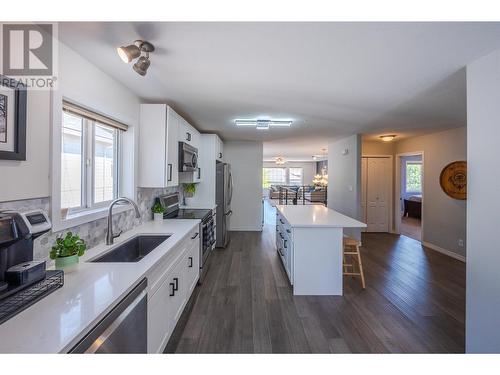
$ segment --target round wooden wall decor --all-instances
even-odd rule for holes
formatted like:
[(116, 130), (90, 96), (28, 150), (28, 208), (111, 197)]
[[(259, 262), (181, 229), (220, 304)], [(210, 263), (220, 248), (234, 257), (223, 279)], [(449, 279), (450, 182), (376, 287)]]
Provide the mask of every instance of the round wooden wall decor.
[(442, 171), (440, 175), (440, 183), (441, 187), (446, 194), (451, 197), (455, 199), (465, 200), (467, 196), (467, 161), (456, 161), (447, 165)]

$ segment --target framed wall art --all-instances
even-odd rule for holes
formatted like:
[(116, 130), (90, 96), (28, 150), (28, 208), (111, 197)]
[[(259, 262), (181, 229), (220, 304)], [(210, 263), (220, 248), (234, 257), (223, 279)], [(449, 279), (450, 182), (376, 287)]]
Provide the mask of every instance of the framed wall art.
[(442, 189), (446, 194), (452, 198), (461, 200), (465, 200), (467, 196), (467, 161), (456, 161), (447, 165), (442, 171), (440, 175), (440, 184)]
[(19, 82), (6, 76), (0, 75), (0, 159), (7, 160), (18, 160), (22, 161), (26, 160), (26, 118), (27, 94), (25, 86)]

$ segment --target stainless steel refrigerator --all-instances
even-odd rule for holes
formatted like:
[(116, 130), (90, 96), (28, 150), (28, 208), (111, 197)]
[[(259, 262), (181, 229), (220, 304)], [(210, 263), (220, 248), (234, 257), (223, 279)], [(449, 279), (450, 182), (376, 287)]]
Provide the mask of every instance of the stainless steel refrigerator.
[(226, 247), (229, 241), (229, 236), (230, 218), (232, 213), (231, 208), (231, 202), (233, 194), (233, 183), (230, 165), (231, 164), (218, 162), (216, 166), (216, 201), (217, 205), (216, 228), (216, 247)]

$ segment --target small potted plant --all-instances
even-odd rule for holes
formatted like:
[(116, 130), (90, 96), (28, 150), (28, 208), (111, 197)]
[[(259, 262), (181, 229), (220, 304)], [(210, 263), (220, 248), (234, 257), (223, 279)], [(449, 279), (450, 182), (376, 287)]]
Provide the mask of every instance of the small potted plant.
[(152, 210), (155, 223), (156, 222), (161, 222), (163, 219), (164, 209), (162, 205), (158, 202), (157, 202), (153, 205)]
[(86, 249), (86, 245), (84, 241), (77, 235), (73, 235), (71, 232), (67, 232), (65, 236), (62, 236), (56, 239), (56, 243), (52, 248), (50, 252), (50, 258), (55, 260), (56, 268), (61, 269), (73, 265), (77, 264), (79, 261), (79, 257), (83, 255)]
[(190, 202), (194, 195), (196, 191), (196, 184), (194, 183), (187, 183), (183, 185), (184, 193), (184, 201), (185, 205), (189, 205)]

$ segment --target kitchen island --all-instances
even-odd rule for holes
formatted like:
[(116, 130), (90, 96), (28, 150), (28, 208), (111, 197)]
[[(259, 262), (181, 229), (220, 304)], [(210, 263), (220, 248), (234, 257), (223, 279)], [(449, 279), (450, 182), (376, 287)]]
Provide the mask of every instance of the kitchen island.
[(366, 224), (321, 205), (278, 205), (276, 213), (276, 245), (278, 253), (282, 261), (293, 290), (293, 295), (343, 295), (342, 270), (343, 236), (344, 228), (365, 228)]

